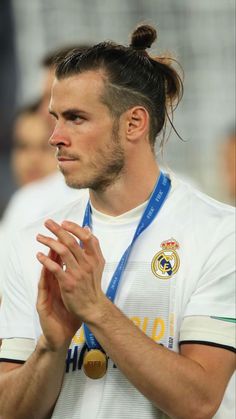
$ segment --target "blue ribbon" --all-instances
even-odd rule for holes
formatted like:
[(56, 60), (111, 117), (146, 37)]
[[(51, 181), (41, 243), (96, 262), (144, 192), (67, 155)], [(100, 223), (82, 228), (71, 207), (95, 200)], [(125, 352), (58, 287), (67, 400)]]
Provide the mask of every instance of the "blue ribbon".
[[(107, 290), (106, 295), (110, 301), (114, 301), (119, 283), (123, 274), (128, 261), (129, 256), (136, 240), (141, 234), (152, 222), (157, 215), (161, 208), (167, 196), (171, 186), (170, 179), (166, 175), (161, 172), (152, 194), (150, 198), (146, 208), (141, 218), (134, 235), (133, 239), (121, 258), (113, 275)], [(86, 342), (89, 349), (102, 349), (99, 343), (95, 337), (86, 324), (83, 324)], [(92, 225), (91, 208), (90, 201), (88, 201), (85, 211), (83, 222), (83, 227), (87, 226), (92, 230)]]

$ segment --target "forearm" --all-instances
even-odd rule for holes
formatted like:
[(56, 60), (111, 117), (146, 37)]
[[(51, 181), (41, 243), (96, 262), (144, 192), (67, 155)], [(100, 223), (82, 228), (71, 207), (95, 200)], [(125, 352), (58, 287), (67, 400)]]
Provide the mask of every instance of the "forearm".
[(206, 379), (206, 372), (202, 366), (193, 360), (171, 351), (154, 342), (142, 332), (113, 305), (110, 302), (99, 321), (94, 319), (89, 325), (95, 336), (109, 356), (134, 386), (141, 392), (159, 408), (173, 418), (208, 418), (208, 412), (211, 412), (211, 400), (209, 394), (209, 380)]
[(0, 417), (4, 419), (9, 419), (14, 417), (14, 419), (23, 419), (27, 418), (38, 419), (47, 419), (52, 410), (60, 391), (65, 365), (65, 360), (67, 348), (65, 347), (56, 352), (49, 351), (45, 344), (44, 337), (41, 337), (34, 352), (23, 366), (8, 372), (1, 372), (0, 379)]

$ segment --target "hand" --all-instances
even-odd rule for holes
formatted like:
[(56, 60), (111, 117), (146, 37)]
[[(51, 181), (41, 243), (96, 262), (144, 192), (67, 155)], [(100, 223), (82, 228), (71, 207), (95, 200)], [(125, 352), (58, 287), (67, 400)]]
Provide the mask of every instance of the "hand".
[[(68, 312), (62, 300), (59, 285), (57, 280), (53, 273), (48, 270), (45, 266), (43, 266), (38, 287), (37, 309), (38, 311), (43, 332), (47, 347), (52, 350), (63, 348), (63, 346), (69, 346), (72, 338), (81, 325), (80, 319)], [(48, 258), (61, 266), (62, 264), (59, 257), (54, 251), (50, 250), (48, 256)], [(43, 264), (45, 256), (40, 253), (37, 256), (38, 260)]]
[[(72, 222), (66, 221), (60, 225), (51, 220), (47, 220), (45, 225), (57, 238), (53, 238), (41, 235), (37, 235), (37, 240), (49, 247), (49, 249), (57, 255), (57, 259), (53, 258), (49, 255), (38, 254), (38, 258), (46, 270), (57, 279), (61, 298), (64, 305), (68, 312), (84, 322), (89, 322), (96, 314), (107, 300), (101, 288), (101, 279), (105, 262), (98, 241), (87, 228), (83, 228)], [(77, 239), (83, 242), (83, 247), (80, 246)], [(64, 265), (66, 269), (62, 269)]]

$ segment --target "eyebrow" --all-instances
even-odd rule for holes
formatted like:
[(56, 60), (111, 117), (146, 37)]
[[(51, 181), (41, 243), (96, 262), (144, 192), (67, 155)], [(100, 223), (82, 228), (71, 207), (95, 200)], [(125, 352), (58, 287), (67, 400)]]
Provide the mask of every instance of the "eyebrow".
[[(70, 108), (72, 109), (68, 109), (64, 111), (63, 111), (61, 115), (66, 119), (70, 118), (71, 116), (78, 115), (87, 115), (87, 112), (81, 110), (77, 108)], [(55, 117), (56, 118), (58, 118), (58, 114), (56, 112), (49, 108), (49, 113)]]

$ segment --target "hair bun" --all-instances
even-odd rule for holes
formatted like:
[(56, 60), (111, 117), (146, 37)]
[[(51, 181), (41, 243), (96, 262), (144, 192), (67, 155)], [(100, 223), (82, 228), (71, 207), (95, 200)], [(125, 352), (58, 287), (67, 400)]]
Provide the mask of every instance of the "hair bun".
[(131, 42), (130, 47), (137, 50), (145, 50), (146, 48), (150, 48), (153, 43), (157, 38), (157, 31), (152, 26), (148, 25), (139, 25), (134, 31), (131, 36)]

